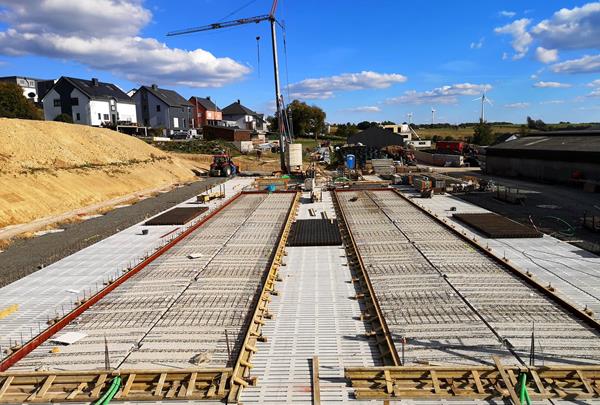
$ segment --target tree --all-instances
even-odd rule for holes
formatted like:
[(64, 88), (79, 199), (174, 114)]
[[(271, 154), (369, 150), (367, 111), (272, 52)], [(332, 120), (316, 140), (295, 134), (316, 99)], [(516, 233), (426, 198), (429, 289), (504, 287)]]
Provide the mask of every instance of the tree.
[(547, 131), (548, 127), (546, 123), (540, 119), (536, 120), (535, 120), (528, 116), (527, 119), (527, 128), (542, 131)]
[(36, 108), (34, 104), (24, 96), (22, 88), (15, 83), (6, 83), (2, 82), (0, 85), (0, 117), (12, 118), (31, 119), (38, 120), (42, 119), (40, 111)]
[(494, 141), (494, 137), (491, 124), (483, 121), (479, 121), (481, 122), (475, 126), (474, 131), (472, 142), (475, 144), (484, 146), (489, 145)]
[(381, 122), (382, 127), (384, 125), (396, 125), (396, 123), (388, 120), (385, 120)]
[(360, 131), (365, 130), (372, 127), (376, 127), (380, 125), (379, 124), (375, 122), (363, 121), (361, 122), (359, 122), (356, 126)]
[(351, 123), (347, 123), (345, 124), (341, 124), (337, 125), (337, 127), (336, 136), (343, 137), (347, 137), (355, 134), (360, 131), (359, 130), (357, 126)]

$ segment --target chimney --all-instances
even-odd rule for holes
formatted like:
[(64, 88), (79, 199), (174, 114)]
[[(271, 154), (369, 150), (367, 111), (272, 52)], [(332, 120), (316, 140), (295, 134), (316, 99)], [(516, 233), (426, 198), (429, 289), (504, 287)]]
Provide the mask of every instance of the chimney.
[(240, 100), (238, 98), (237, 103), (240, 104), (241, 104)]
[(210, 101), (211, 99), (211, 97), (210, 96), (205, 97), (208, 98), (206, 99)]
[(157, 90), (158, 88), (156, 84), (152, 84), (151, 87), (153, 90)]
[(92, 78), (92, 85), (97, 87), (98, 85), (99, 87), (99, 80), (96, 78)]

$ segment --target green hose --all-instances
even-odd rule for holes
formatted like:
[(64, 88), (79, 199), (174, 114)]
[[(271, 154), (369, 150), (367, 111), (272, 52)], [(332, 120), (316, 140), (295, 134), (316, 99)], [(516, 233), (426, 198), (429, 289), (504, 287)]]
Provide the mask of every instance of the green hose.
[(519, 387), (520, 397), (520, 401), (521, 405), (531, 405), (531, 401), (527, 390), (527, 374), (523, 372), (520, 376)]
[(94, 401), (94, 405), (106, 405), (110, 403), (110, 402), (114, 397), (118, 391), (120, 387), (121, 383), (121, 377), (117, 375), (117, 376), (114, 377), (108, 390), (104, 393), (102, 397), (95, 402)]

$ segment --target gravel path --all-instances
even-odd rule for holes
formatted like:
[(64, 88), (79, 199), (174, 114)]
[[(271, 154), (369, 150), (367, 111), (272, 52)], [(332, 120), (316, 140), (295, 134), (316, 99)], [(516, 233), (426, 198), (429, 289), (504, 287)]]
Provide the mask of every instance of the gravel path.
[(100, 217), (94, 218), (81, 222), (62, 226), (64, 232), (48, 234), (30, 239), (17, 240), (0, 254), (0, 287), (8, 284), (26, 276), (71, 254), (93, 244), (141, 221), (148, 216), (152, 216), (186, 200), (204, 191), (206, 186), (222, 182), (224, 178), (208, 178), (141, 201), (133, 205), (115, 209)]

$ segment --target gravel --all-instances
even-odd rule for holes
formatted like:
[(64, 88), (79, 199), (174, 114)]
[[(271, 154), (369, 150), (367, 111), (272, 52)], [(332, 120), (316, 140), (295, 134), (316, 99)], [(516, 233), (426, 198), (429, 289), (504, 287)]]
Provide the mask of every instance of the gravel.
[(222, 182), (224, 178), (208, 178), (141, 201), (133, 205), (115, 209), (102, 216), (71, 224), (61, 225), (64, 231), (59, 233), (50, 233), (34, 238), (17, 240), (0, 254), (0, 287), (13, 282), (57, 261), (139, 222), (148, 217), (168, 209), (204, 191), (206, 186)]

